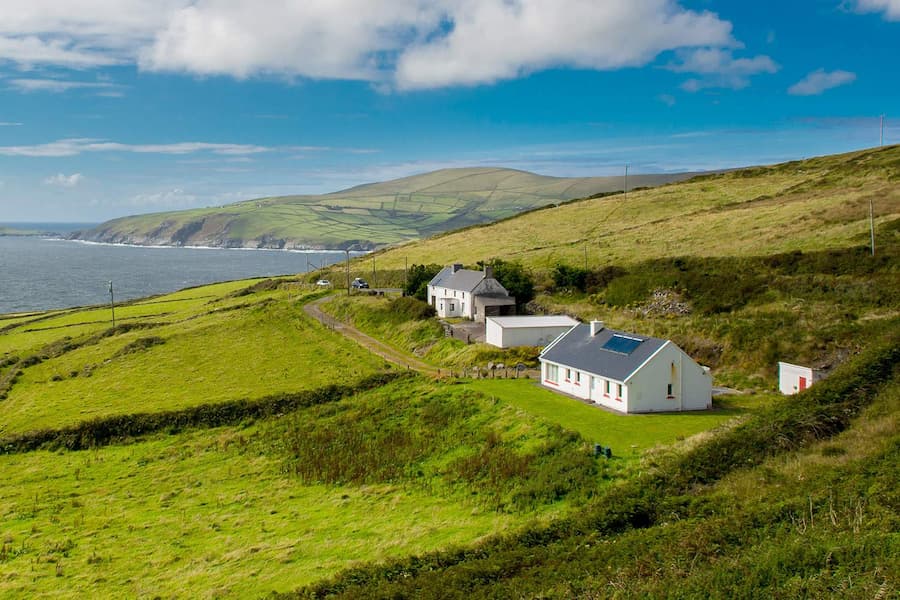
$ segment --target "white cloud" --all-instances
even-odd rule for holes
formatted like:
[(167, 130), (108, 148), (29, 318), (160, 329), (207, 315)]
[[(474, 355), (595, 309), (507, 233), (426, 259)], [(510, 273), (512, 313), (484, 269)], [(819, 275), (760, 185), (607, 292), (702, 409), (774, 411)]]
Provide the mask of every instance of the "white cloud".
[(675, 97), (669, 94), (662, 94), (658, 96), (657, 95), (657, 99), (664, 104), (671, 107), (675, 105), (676, 101)]
[(24, 124), (20, 122), (0, 122), (0, 127), (8, 127), (21, 126)]
[(242, 78), (262, 73), (318, 78), (379, 80), (385, 62), (422, 30), (430, 30), (440, 24), (443, 13), (440, 4), (447, 0), (331, 0), (327, 2), (310, 2), (306, 0), (282, 0), (268, 4), (264, 11), (253, 1), (208, 0), (186, 6), (171, 13), (166, 25), (156, 32), (152, 45), (141, 49), (138, 60), (141, 67), (148, 70), (181, 71), (199, 74), (222, 74)]
[(0, 61), (7, 61), (15, 63), (24, 68), (30, 68), (36, 65), (49, 64), (73, 68), (83, 68), (105, 66), (116, 64), (122, 61), (107, 53), (99, 51), (80, 49), (74, 43), (61, 40), (51, 39), (45, 40), (35, 36), (15, 37), (0, 35)]
[(188, 208), (196, 206), (199, 198), (194, 194), (187, 192), (180, 188), (173, 189), (150, 193), (144, 193), (135, 195), (129, 198), (127, 204), (136, 207), (149, 207), (157, 210), (162, 209), (171, 209)]
[(107, 82), (89, 82), (53, 79), (20, 78), (8, 80), (10, 88), (26, 93), (37, 92), (62, 93), (74, 89), (94, 90), (98, 95), (115, 96), (121, 96), (123, 92), (123, 86)]
[(684, 47), (732, 45), (731, 24), (708, 12), (689, 11), (671, 0), (646, 0), (639, 2), (597, 2), (590, 0), (573, 0), (550, 2), (539, 0), (460, 0), (448, 14), (453, 26), (449, 33), (430, 37), (409, 47), (400, 55), (397, 65), (396, 81), (399, 88), (427, 88), (458, 84), (475, 85), (513, 78), (532, 71), (559, 66), (605, 70), (642, 66), (652, 61), (662, 52)]
[(828, 72), (823, 69), (819, 69), (810, 73), (800, 81), (788, 88), (788, 93), (792, 95), (799, 95), (803, 96), (814, 95), (818, 95), (829, 89), (851, 83), (856, 79), (855, 73), (839, 70)]
[(900, 0), (857, 0), (856, 5), (858, 10), (862, 12), (882, 12), (887, 20), (900, 20)]
[(262, 9), (256, 0), (4, 0), (0, 5), (0, 59), (22, 66), (45, 65), (86, 68), (125, 63), (139, 65), (141, 69), (205, 75), (303, 77), (370, 81), (383, 88), (416, 89), (491, 83), (551, 67), (609, 70), (646, 65), (666, 51), (695, 48), (732, 48), (740, 45), (732, 36), (732, 24), (711, 12), (686, 9), (676, 0), (333, 0), (324, 3), (305, 0), (272, 0)]
[(769, 56), (759, 55), (752, 58), (734, 58), (732, 50), (720, 48), (699, 48), (678, 51), (679, 62), (670, 64), (667, 68), (675, 72), (699, 74), (700, 78), (691, 78), (682, 84), (682, 89), (689, 92), (695, 92), (705, 88), (721, 88), (742, 89), (748, 86), (751, 76), (762, 73), (774, 73), (780, 68)]
[(0, 146), (0, 156), (51, 157), (73, 156), (89, 152), (123, 152), (180, 155), (202, 152), (209, 152), (220, 155), (237, 156), (256, 154), (271, 151), (272, 148), (257, 145), (199, 142), (185, 142), (166, 144), (127, 144), (89, 138), (74, 138), (60, 140), (44, 144), (21, 146)]
[(67, 188), (72, 188), (77, 186), (86, 178), (80, 173), (76, 173), (67, 176), (62, 173), (58, 173), (45, 179), (43, 182), (45, 185), (49, 185)]

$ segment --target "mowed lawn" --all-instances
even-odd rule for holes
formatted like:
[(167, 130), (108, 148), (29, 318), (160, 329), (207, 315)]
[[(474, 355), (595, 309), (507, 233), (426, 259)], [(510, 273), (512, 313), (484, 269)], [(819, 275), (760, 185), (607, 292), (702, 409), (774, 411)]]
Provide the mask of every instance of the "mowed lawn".
[(470, 381), (465, 384), (483, 393), (515, 406), (531, 414), (556, 423), (565, 428), (577, 432), (589, 442), (611, 447), (614, 455), (627, 458), (636, 456), (653, 447), (670, 444), (693, 435), (712, 429), (746, 412), (774, 401), (774, 395), (734, 396), (715, 402), (713, 410), (676, 413), (620, 415), (547, 390), (534, 381), (525, 379), (484, 379)]
[[(137, 329), (99, 339), (25, 367), (2, 401), (3, 417), (0, 435), (46, 428), (59, 428), (97, 417), (178, 409), (197, 405), (315, 388), (331, 384), (350, 384), (385, 367), (384, 361), (306, 316), (295, 289), (275, 289), (232, 298), (229, 293), (253, 282), (200, 288), (124, 307), (117, 314), (118, 322), (152, 325), (146, 329)], [(75, 312), (13, 330), (0, 337), (3, 352), (24, 357), (43, 354), (48, 344), (67, 342), (76, 344), (108, 328), (109, 323), (96, 323), (98, 310)]]
[(496, 513), (409, 486), (388, 485), (348, 486), (305, 485), (283, 474), (279, 458), (264, 447), (256, 426), (245, 428), (219, 428), (156, 438), (137, 444), (77, 452), (35, 452), (0, 457), (0, 597), (113, 598), (142, 597), (188, 598), (261, 597), (272, 591), (288, 591), (359, 563), (430, 551), (456, 544), (468, 544), (522, 521), (514, 515)]

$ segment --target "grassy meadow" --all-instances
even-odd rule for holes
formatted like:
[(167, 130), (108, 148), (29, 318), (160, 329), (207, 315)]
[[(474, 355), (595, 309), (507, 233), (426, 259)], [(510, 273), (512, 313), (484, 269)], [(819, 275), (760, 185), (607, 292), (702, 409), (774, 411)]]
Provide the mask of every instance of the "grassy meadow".
[(198, 288), (121, 306), (116, 309), (117, 328), (111, 328), (109, 307), (63, 312), (46, 319), (23, 322), (0, 336), (0, 356), (7, 365), (0, 372), (0, 383), (7, 382), (2, 403), (5, 418), (0, 427), (0, 435), (44, 428), (56, 428), (108, 415), (171, 410), (196, 405), (320, 387), (334, 382), (349, 383), (385, 368), (384, 362), (359, 346), (324, 328), (304, 314), (297, 287), (264, 286), (247, 294), (254, 282), (245, 281)]
[(364, 561), (385, 560), (461, 544), (572, 510), (617, 476), (620, 471), (591, 456), (589, 445), (576, 435), (561, 435), (557, 425), (462, 386), (409, 378), (342, 400), (304, 409), (286, 416), (237, 426), (152, 435), (131, 443), (75, 452), (38, 451), (0, 456), (5, 483), (0, 492), (0, 595), (216, 597), (252, 596), (312, 582)]

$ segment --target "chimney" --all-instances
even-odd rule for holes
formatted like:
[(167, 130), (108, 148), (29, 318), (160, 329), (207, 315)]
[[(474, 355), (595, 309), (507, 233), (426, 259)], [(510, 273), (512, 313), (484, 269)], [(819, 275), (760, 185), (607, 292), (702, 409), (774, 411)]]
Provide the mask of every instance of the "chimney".
[(591, 337), (595, 336), (598, 333), (604, 329), (604, 322), (597, 320), (592, 320), (590, 323), (590, 333)]
[(463, 265), (459, 263), (453, 263), (451, 269), (452, 267), (452, 273), (455, 273), (462, 269)]
[(485, 279), (489, 278), (493, 278), (494, 275), (492, 266), (488, 265), (484, 265), (484, 277)]

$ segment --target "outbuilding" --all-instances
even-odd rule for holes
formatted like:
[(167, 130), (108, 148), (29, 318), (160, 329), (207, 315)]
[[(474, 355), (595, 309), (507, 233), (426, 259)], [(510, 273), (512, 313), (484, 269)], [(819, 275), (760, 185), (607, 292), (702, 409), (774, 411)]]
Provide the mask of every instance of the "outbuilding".
[(823, 378), (824, 374), (822, 371), (808, 367), (796, 365), (784, 362), (779, 362), (779, 388), (782, 394), (789, 395), (797, 394)]
[(507, 348), (521, 346), (545, 346), (579, 323), (571, 317), (563, 316), (522, 316), (486, 317), (485, 324), (485, 339), (486, 343), (502, 348)]
[(711, 408), (712, 382), (709, 371), (691, 359), (687, 354), (671, 341), (606, 328), (600, 320), (574, 326), (544, 349), (540, 356), (542, 384), (546, 387), (624, 413), (639, 413), (702, 410)]

